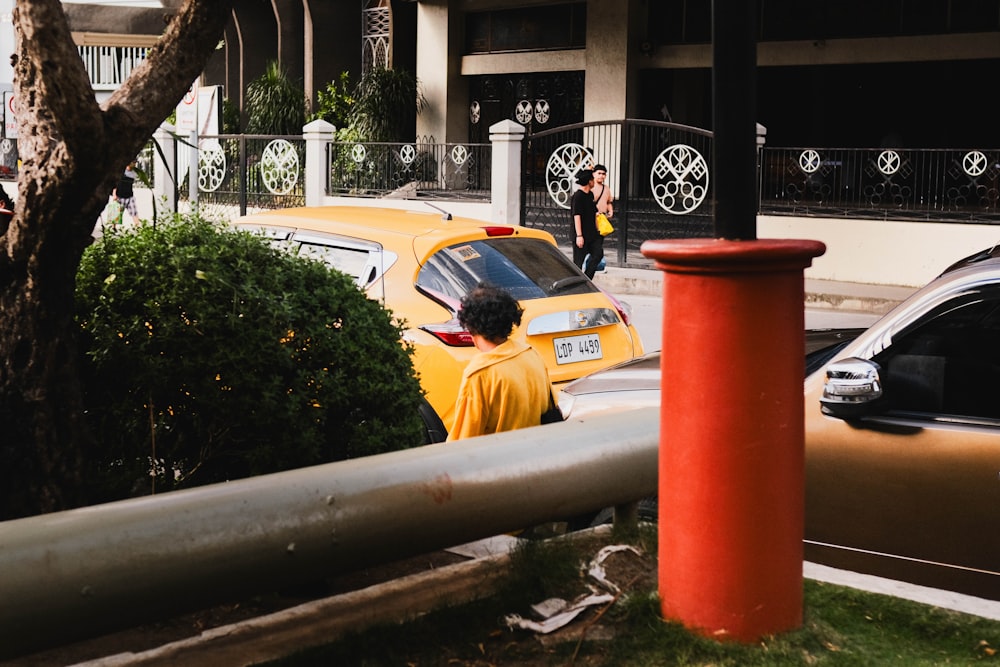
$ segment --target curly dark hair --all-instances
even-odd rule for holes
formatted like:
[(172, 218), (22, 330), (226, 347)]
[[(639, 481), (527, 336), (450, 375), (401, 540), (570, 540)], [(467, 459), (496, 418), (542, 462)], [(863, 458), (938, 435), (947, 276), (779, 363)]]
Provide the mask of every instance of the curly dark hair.
[(469, 332), (483, 337), (493, 343), (499, 344), (509, 337), (513, 327), (520, 324), (523, 310), (512, 296), (502, 288), (484, 283), (480, 284), (461, 299), (461, 308), (458, 314), (459, 321)]

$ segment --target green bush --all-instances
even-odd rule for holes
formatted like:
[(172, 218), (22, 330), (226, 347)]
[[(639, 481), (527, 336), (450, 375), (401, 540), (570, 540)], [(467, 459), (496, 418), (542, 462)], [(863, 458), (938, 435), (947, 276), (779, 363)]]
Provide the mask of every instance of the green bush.
[(233, 101), (228, 98), (224, 98), (222, 102), (222, 123), (221, 134), (225, 134), (229, 135), (236, 134), (240, 134), (241, 121), (239, 108)]
[(178, 218), (134, 231), (106, 236), (87, 249), (79, 271), (76, 297), (87, 413), (100, 449), (89, 456), (88, 480), (98, 502), (135, 494), (217, 482), (422, 444), (423, 428), (418, 412), (421, 396), (408, 349), (400, 344), (400, 325), (379, 304), (366, 298), (347, 276), (320, 263), (288, 254), (253, 234), (219, 226), (197, 217)]
[(427, 103), (420, 89), (419, 82), (413, 74), (404, 70), (375, 67), (365, 73), (354, 90), (353, 96), (354, 100), (351, 110), (351, 126), (365, 142), (405, 142), (414, 140), (416, 116)]
[(246, 132), (250, 134), (283, 135), (300, 135), (305, 122), (306, 99), (301, 81), (292, 80), (278, 62), (273, 61), (268, 64), (264, 73), (247, 86), (245, 103), (247, 116)]
[(352, 109), (355, 102), (351, 92), (349, 72), (343, 71), (336, 80), (329, 82), (325, 88), (317, 91), (316, 109), (312, 116), (311, 120), (322, 119), (334, 125), (338, 130), (347, 127), (350, 121)]

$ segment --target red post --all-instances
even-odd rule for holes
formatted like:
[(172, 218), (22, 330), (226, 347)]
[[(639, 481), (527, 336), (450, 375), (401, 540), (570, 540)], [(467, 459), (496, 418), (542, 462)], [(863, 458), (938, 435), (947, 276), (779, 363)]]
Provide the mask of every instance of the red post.
[(708, 637), (746, 642), (799, 627), (802, 621), (802, 584), (804, 489), (804, 289), (803, 270), (826, 249), (820, 241), (681, 239), (645, 242), (641, 249), (664, 273), (664, 312), (662, 346), (662, 393), (659, 465), (659, 587), (662, 615)]

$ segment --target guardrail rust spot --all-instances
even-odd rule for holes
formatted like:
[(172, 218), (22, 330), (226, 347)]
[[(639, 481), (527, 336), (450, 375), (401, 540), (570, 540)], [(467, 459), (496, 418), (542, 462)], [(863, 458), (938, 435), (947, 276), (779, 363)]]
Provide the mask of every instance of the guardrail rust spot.
[(421, 490), (432, 498), (436, 504), (443, 504), (452, 499), (453, 489), (452, 481), (450, 477), (446, 472), (435, 477), (433, 481), (421, 485)]

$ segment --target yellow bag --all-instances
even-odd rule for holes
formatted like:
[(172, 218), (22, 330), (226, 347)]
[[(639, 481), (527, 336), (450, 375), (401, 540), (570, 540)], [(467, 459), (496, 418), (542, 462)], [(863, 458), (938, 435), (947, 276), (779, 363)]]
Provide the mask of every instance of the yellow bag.
[(602, 236), (606, 236), (615, 231), (610, 221), (604, 213), (597, 213), (596, 220), (597, 229)]

